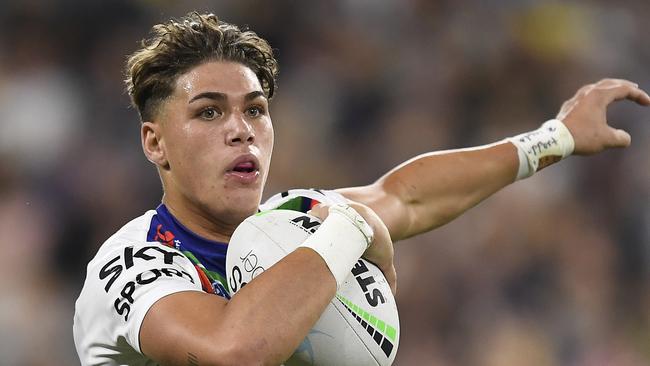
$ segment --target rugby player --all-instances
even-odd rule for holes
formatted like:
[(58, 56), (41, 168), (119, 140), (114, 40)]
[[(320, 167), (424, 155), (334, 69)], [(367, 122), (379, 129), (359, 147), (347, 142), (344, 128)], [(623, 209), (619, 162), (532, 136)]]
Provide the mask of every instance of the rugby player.
[[(211, 14), (191, 13), (180, 19), (154, 26), (150, 38), (128, 59), (126, 85), (141, 120), (141, 141), (146, 158), (157, 167), (164, 190), (161, 206), (131, 221), (106, 241), (89, 264), (85, 284), (75, 306), (74, 339), (82, 365), (221, 365), (280, 364), (292, 354), (326, 307), (354, 263), (362, 254), (381, 268), (395, 290), (392, 242), (427, 231), (446, 223), (505, 186), (572, 154), (594, 154), (609, 148), (629, 146), (631, 136), (606, 124), (606, 107), (615, 100), (627, 99), (650, 106), (650, 97), (635, 84), (624, 80), (606, 79), (583, 87), (562, 106), (556, 118), (543, 124), (540, 129), (482, 147), (424, 154), (401, 164), (370, 185), (327, 191), (293, 190), (275, 196), (260, 206), (273, 148), (273, 130), (268, 104), (274, 93), (277, 64), (268, 43), (251, 31), (243, 31)], [(325, 219), (319, 230), (304, 244), (248, 284), (230, 299), (226, 290), (225, 255), (231, 233), (247, 216), (277, 207), (309, 211)]]

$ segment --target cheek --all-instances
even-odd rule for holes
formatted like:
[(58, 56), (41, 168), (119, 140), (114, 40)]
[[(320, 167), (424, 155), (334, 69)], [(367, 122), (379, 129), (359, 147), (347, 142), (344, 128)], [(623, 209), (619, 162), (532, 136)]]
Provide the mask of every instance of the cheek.
[(181, 128), (170, 143), (170, 162), (172, 165), (172, 169), (176, 168), (176, 174), (182, 177), (188, 185), (198, 185), (202, 184), (200, 176), (197, 172), (207, 172), (215, 170), (215, 164), (218, 160), (214, 157), (219, 155), (219, 145), (215, 143), (215, 135), (219, 131), (211, 131), (195, 128)]
[(192, 131), (180, 130), (173, 141), (170, 141), (169, 149), (171, 153), (172, 164), (175, 161), (178, 167), (191, 167), (197, 163), (197, 157), (203, 156), (200, 152), (204, 143), (200, 138), (200, 136), (195, 136)]
[(266, 145), (267, 145), (271, 148), (273, 147), (274, 135), (274, 131), (272, 123), (270, 119), (266, 119), (262, 125), (261, 123), (260, 130), (260, 135), (263, 139)]
[(274, 143), (274, 132), (272, 124), (269, 120), (262, 128), (259, 135), (260, 137), (260, 146), (264, 151), (269, 160), (273, 149)]
[(269, 128), (269, 150), (272, 150), (274, 145), (274, 131), (272, 125)]

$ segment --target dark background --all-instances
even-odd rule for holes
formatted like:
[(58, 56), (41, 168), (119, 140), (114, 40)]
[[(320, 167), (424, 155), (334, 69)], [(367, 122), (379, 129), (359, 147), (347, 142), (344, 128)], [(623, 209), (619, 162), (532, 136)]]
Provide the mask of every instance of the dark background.
[[(271, 107), (276, 133), (275, 157), (265, 196), (293, 187), (335, 188), (369, 183), (400, 162), (421, 152), (486, 144), (531, 129), (555, 115), (561, 104), (581, 85), (607, 76), (628, 78), (650, 88), (649, 1), (432, 1), (428, 0), (248, 1), (227, 2), (191, 1), (35, 1), (0, 1), (0, 360), (1, 365), (78, 365), (72, 338), (73, 305), (83, 282), (85, 265), (104, 240), (127, 221), (158, 205), (162, 193), (155, 169), (141, 154), (138, 118), (124, 93), (122, 67), (126, 55), (136, 49), (152, 24), (194, 10), (211, 11), (229, 22), (249, 25), (276, 47), (281, 69), (278, 94)], [(610, 122), (633, 133), (633, 147), (588, 158), (572, 158), (508, 188), (450, 224), (431, 233), (397, 244), (398, 296), (402, 335), (396, 365), (510, 366), (527, 365), (646, 365), (650, 363), (649, 188), (650, 112), (625, 101), (610, 109)]]

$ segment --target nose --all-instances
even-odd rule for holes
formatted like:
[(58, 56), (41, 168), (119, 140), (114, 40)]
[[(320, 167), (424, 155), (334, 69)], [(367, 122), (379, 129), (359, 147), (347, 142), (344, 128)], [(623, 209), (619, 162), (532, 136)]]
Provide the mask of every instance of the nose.
[(252, 126), (250, 122), (240, 116), (231, 116), (229, 123), (229, 127), (228, 131), (226, 135), (226, 144), (232, 146), (236, 146), (242, 144), (252, 144), (255, 140), (255, 134)]

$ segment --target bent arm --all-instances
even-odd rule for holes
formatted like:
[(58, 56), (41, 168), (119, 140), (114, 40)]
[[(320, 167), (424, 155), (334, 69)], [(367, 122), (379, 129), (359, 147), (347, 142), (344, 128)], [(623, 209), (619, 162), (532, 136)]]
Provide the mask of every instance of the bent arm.
[[(242, 276), (249, 283), (239, 289), (229, 302), (217, 296), (193, 292), (182, 292), (164, 297), (150, 307), (140, 328), (141, 352), (165, 365), (185, 365), (190, 364), (213, 365), (277, 365), (288, 359), (314, 325), (336, 293), (336, 288), (343, 283), (353, 265), (365, 251), (380, 252), (390, 246), (387, 230), (385, 235), (381, 235), (382, 222), (367, 207), (335, 205), (328, 208), (328, 214), (316, 232), (305, 240), (293, 251), (278, 261), (260, 261), (268, 269), (253, 277)], [(269, 250), (266, 243), (247, 243), (244, 252)], [(236, 257), (241, 256), (238, 247), (230, 247)], [(249, 237), (241, 235), (238, 240), (256, 240), (254, 236)], [(392, 265), (392, 250), (386, 255)], [(238, 264), (246, 266), (249, 262), (245, 261)]]
[(388, 228), (394, 242), (427, 231), (445, 224), (507, 185), (514, 181), (519, 164), (517, 149), (512, 143), (502, 142), (475, 148), (426, 153), (409, 160), (393, 169), (371, 185), (359, 187), (345, 188), (336, 190), (347, 198), (369, 205), (382, 219)]
[(214, 295), (197, 292), (179, 292), (160, 299), (147, 312), (140, 331), (140, 343), (143, 354), (165, 365), (186, 365), (191, 364), (212, 365), (280, 364), (290, 356), (318, 319), (336, 292), (336, 282), (324, 261), (316, 252), (308, 248), (299, 248), (259, 276), (242, 289), (229, 301)]

